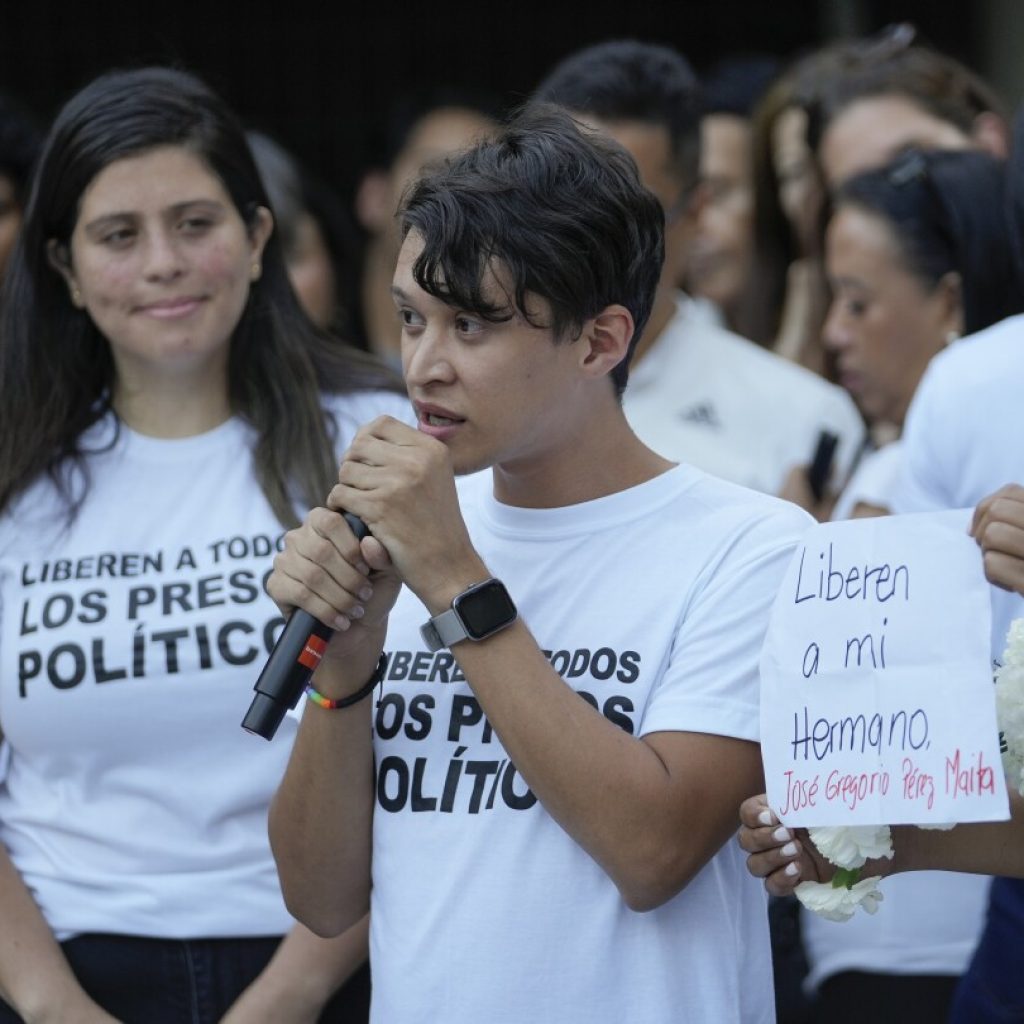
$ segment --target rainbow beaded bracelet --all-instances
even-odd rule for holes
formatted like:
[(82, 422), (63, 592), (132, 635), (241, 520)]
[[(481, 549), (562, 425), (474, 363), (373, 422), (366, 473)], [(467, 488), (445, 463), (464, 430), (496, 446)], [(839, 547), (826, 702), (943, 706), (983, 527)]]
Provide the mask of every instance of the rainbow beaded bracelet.
[(310, 683), (305, 686), (305, 693), (311, 702), (322, 708), (330, 710), (343, 709), (354, 705), (369, 695), (377, 685), (383, 682), (388, 660), (386, 655), (382, 653), (373, 674), (364, 686), (352, 694), (339, 699), (330, 699), (315, 689)]

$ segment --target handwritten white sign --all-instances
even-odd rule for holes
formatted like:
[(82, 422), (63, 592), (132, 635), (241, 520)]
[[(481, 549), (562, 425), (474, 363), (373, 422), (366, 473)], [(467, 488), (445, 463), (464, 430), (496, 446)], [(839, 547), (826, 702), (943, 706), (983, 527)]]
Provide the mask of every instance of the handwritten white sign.
[(1006, 819), (1008, 806), (999, 753), (990, 647), (990, 599), (978, 547), (967, 534), (970, 512), (964, 511), (843, 521), (811, 527), (797, 550), (775, 602), (762, 655), (761, 738), (769, 802), (790, 825), (921, 824)]

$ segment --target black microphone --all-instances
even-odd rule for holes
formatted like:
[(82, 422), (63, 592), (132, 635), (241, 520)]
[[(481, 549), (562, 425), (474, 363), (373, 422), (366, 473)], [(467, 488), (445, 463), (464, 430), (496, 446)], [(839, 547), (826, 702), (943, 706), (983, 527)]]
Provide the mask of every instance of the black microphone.
[[(297, 608), (292, 612), (255, 685), (255, 695), (241, 725), (244, 730), (269, 740), (273, 738), (286, 712), (295, 707), (316, 667), (334, 631), (304, 610)], [(361, 519), (347, 512), (342, 515), (359, 541), (370, 533)]]

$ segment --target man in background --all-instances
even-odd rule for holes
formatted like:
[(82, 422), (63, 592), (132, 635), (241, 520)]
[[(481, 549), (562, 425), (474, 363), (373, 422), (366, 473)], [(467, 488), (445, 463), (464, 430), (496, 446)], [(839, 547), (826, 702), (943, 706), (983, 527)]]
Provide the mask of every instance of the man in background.
[(675, 285), (684, 275), (688, 252), (693, 243), (699, 211), (700, 108), (698, 83), (685, 58), (668, 47), (631, 41), (612, 41), (587, 48), (563, 59), (538, 86), (534, 99), (561, 105), (581, 121), (607, 133), (627, 149), (636, 161), (644, 184), (661, 201), (666, 221), (666, 257), (649, 326), (637, 349), (630, 384), (623, 398), (627, 418), (638, 435), (660, 454), (764, 492), (778, 493), (791, 467), (809, 463), (822, 430), (838, 435), (835, 480), (843, 480), (864, 438), (863, 420), (844, 390), (709, 321)]

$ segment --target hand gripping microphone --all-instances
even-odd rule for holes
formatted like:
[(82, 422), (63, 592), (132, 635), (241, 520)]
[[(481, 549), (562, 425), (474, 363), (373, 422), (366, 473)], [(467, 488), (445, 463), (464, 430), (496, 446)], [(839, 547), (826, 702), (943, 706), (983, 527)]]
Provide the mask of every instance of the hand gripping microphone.
[[(304, 610), (297, 608), (292, 612), (255, 685), (255, 695), (241, 725), (245, 730), (269, 740), (273, 738), (286, 712), (296, 706), (334, 631)], [(359, 518), (349, 513), (343, 513), (344, 518), (359, 541), (370, 531)]]

